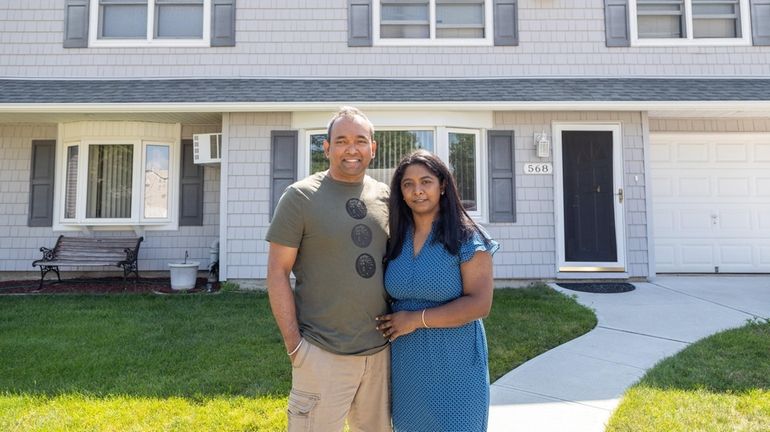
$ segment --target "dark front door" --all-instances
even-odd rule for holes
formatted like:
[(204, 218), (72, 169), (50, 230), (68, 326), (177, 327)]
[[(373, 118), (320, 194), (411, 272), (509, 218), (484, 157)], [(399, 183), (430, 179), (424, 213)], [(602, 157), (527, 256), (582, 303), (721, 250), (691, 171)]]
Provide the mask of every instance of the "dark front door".
[(617, 262), (617, 248), (615, 232), (613, 171), (613, 144), (611, 131), (562, 131), (563, 176), (565, 235), (565, 258), (567, 262)]

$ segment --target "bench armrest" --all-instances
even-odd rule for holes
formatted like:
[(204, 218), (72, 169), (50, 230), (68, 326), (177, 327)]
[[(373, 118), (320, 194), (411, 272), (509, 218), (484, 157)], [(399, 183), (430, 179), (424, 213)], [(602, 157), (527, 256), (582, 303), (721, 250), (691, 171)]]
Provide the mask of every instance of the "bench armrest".
[(43, 253), (43, 257), (40, 259), (43, 261), (50, 261), (54, 259), (54, 249), (44, 248), (46, 247), (41, 247), (39, 251)]
[(136, 262), (138, 254), (138, 247), (136, 248), (125, 248), (124, 251), (126, 254), (126, 258), (125, 263), (132, 263)]

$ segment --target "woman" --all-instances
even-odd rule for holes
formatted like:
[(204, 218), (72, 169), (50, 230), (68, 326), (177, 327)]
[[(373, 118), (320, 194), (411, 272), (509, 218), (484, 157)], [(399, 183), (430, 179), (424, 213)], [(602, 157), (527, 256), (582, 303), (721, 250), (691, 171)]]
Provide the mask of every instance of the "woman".
[(393, 300), (392, 313), (378, 317), (378, 329), (391, 341), (392, 417), (394, 431), (485, 431), (487, 426), (489, 398), (489, 382), (486, 339), (481, 319), (490, 312), (493, 291), (492, 255), (499, 247), (471, 219), (462, 207), (454, 180), (445, 164), (433, 154), (420, 149), (399, 162), (393, 178), (389, 203), (391, 240), (386, 255), (385, 287)]

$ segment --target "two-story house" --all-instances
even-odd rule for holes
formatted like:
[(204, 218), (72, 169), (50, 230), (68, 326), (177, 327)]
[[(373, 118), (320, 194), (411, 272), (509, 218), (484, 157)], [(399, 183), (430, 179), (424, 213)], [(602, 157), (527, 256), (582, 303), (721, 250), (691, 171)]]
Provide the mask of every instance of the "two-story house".
[(399, 157), (415, 147), (434, 151), (453, 168), (466, 208), (503, 246), (495, 258), (496, 279), (647, 278), (661, 272), (770, 272), (770, 0), (55, 0), (5, 0), (0, 7), (0, 272), (29, 271), (40, 246), (51, 246), (60, 233), (79, 232), (86, 236), (143, 234), (140, 270), (164, 270), (187, 251), (206, 266), (209, 246), (217, 239), (220, 245), (220, 278), (254, 285), (266, 277), (267, 244), (264, 240), (274, 204), (287, 184), (326, 167), (320, 149), (329, 116), (342, 104), (362, 108), (376, 125), (379, 150), (369, 173), (386, 182)]

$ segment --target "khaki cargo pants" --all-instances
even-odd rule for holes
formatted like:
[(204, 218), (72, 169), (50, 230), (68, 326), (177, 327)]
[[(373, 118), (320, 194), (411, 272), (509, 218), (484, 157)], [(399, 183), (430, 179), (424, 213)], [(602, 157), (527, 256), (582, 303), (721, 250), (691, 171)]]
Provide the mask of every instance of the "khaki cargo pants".
[(288, 432), (337, 432), (343, 429), (346, 417), (351, 431), (391, 431), (390, 410), (390, 346), (374, 354), (363, 356), (333, 354), (305, 341), (295, 357), (292, 366), (292, 389), (289, 396), (288, 407)]

